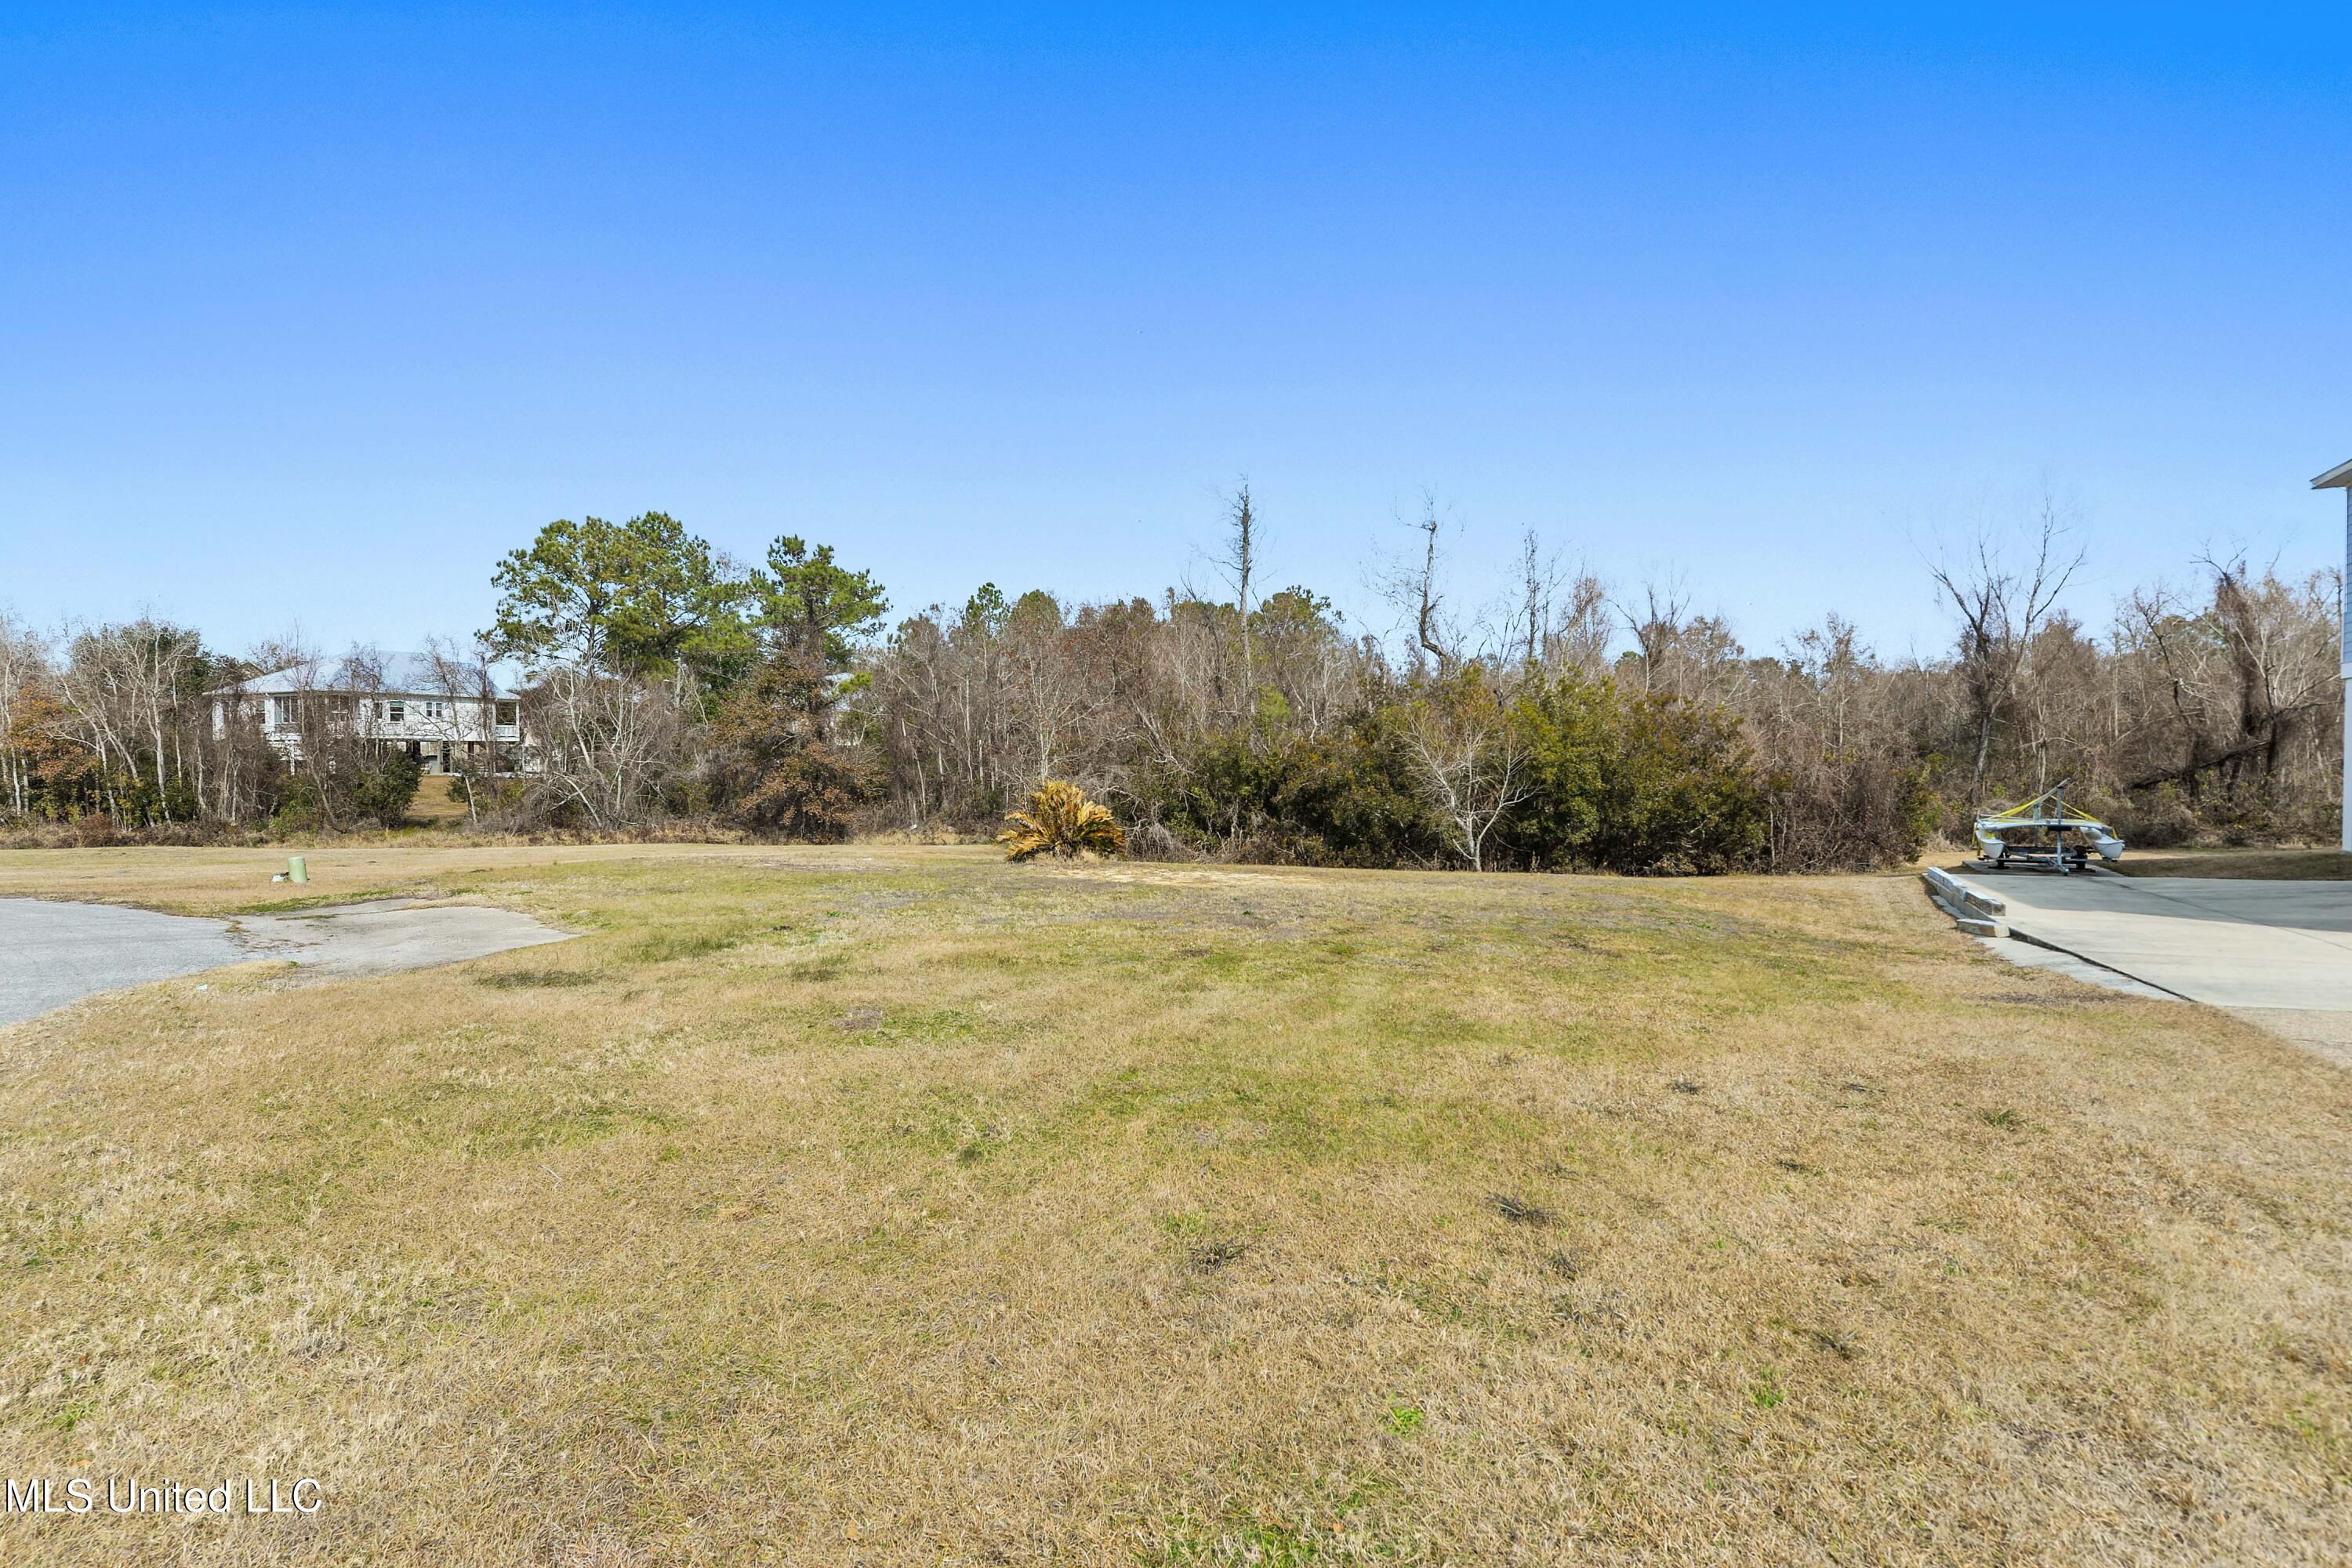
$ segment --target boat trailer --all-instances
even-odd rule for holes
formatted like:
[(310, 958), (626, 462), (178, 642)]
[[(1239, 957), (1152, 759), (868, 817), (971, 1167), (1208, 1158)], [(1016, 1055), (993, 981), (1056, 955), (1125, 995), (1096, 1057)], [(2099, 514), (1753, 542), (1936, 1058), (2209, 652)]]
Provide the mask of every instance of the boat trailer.
[(1965, 863), (1973, 870), (2036, 870), (2065, 875), (2087, 871), (2092, 851), (2107, 863), (2120, 859), (2126, 846), (2108, 826), (2064, 803), (2065, 782), (2014, 807), (1977, 817), (1972, 833), (1980, 858)]

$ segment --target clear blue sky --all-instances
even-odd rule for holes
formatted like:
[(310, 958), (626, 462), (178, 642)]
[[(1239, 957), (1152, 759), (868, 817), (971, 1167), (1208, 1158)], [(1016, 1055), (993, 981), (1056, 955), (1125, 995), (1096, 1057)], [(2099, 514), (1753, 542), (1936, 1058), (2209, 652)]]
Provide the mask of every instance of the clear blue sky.
[(2015, 504), (2046, 479), (2080, 502), (2095, 571), (2075, 603), (2099, 623), (2115, 591), (2235, 540), (2301, 571), (2333, 558), (2343, 518), (2307, 478), (2352, 455), (2352, 102), (2345, 14), (1884, 5), (1786, 18), (1553, 8), (1265, 17), (1257, 8), (864, 15), (612, 6), (97, 10), (17, 5), (0, 13), (0, 604), (43, 623), (159, 610), (234, 648), (299, 623), (318, 642), (401, 645), (486, 624), (493, 562), (551, 517), (665, 509), (740, 555), (797, 531), (880, 573), (902, 610), (994, 581), (1083, 597), (1154, 591), (1196, 565), (1226, 485), (1248, 473), (1274, 532), (1268, 573), (1365, 605), (1364, 562), (1429, 489), (1456, 519), (1463, 598), (1492, 589), (1528, 526), (1623, 582), (1674, 565), (1759, 649), (1836, 607), (1894, 654), (1943, 637), (1913, 539)]

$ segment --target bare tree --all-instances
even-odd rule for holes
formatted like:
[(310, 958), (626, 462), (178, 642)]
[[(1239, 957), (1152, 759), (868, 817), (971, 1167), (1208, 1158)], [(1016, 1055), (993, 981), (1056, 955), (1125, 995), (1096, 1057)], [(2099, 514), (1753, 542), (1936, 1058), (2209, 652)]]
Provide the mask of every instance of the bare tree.
[(2306, 743), (2334, 718), (2336, 673), (2331, 596), (2324, 574), (2294, 588), (2280, 583), (2271, 571), (2253, 576), (2242, 558), (2208, 556), (2204, 563), (2212, 575), (2210, 606), (2198, 611), (2160, 585), (2135, 594), (2128, 603), (2134, 645), (2144, 650), (2158, 672), (2153, 694), (2168, 721), (2164, 747), (2124, 773), (2123, 784), (2133, 790), (2176, 783), (2195, 795), (2209, 777), (2230, 785), (2249, 775), (2267, 793), (2282, 772), (2290, 752), (2334, 750)]
[(1030, 764), (1017, 771), (1024, 783), (1041, 783), (1071, 773), (1070, 762), (1097, 699), (1079, 671), (1073, 668), (1064, 616), (1059, 603), (1041, 591), (1024, 595), (1009, 614), (1006, 626), (1007, 715), (1011, 731), (1024, 738)]
[(1605, 584), (1588, 570), (1580, 570), (1568, 584), (1569, 597), (1565, 607), (1557, 610), (1546, 637), (1543, 658), (1548, 667), (1575, 669), (1590, 678), (1601, 676), (1608, 669), (1613, 630)]
[(1775, 869), (1791, 871), (1900, 864), (1916, 851), (1924, 791), (1914, 740), (1910, 672), (1887, 667), (1860, 641), (1853, 626), (1832, 613), (1822, 625), (1784, 643), (1780, 658), (1758, 661), (1738, 699), (1745, 730), (1763, 767), (1769, 803), (1769, 862)]
[(184, 740), (180, 721), (187, 680), (201, 650), (195, 634), (144, 617), (138, 621), (81, 629), (69, 636), (67, 659), (58, 677), (61, 696), (79, 721), (77, 738), (95, 754), (102, 773), (114, 770), (105, 787), (111, 810), (120, 821), (125, 813), (114, 780), (131, 785), (145, 775), (153, 779), (156, 815), (168, 822), (171, 810), (170, 775), (183, 758), (173, 742)]
[(608, 832), (653, 820), (662, 813), (664, 789), (689, 765), (694, 749), (690, 725), (667, 687), (568, 666), (556, 668), (523, 695), (523, 727), (539, 739), (540, 771), (530, 782), (538, 816), (559, 818), (572, 813), (593, 829)]
[(1228, 537), (1222, 552), (1214, 561), (1234, 592), (1243, 653), (1244, 692), (1255, 689), (1255, 672), (1251, 619), (1253, 579), (1255, 572), (1260, 530), (1250, 486), (1245, 477), (1228, 501)]
[(1640, 604), (1622, 603), (1615, 607), (1636, 643), (1633, 669), (1643, 694), (1671, 696), (1696, 702), (1719, 705), (1729, 701), (1736, 692), (1745, 652), (1723, 617), (1691, 614), (1689, 588), (1678, 571), (1653, 576), (1644, 582)]
[(1450, 845), (1474, 872), (1484, 871), (1486, 843), (1496, 826), (1532, 795), (1534, 782), (1528, 754), (1500, 703), (1474, 668), (1463, 680), (1475, 688), (1438, 693), (1414, 703), (1407, 730), (1408, 746), (1430, 803), (1443, 821)]
[(2013, 552), (1991, 530), (1980, 528), (1957, 561), (1948, 555), (1931, 567), (1935, 581), (1954, 605), (1959, 620), (1958, 669), (1967, 701), (1973, 747), (1971, 790), (1980, 792), (1990, 763), (1996, 731), (2008, 718), (2032, 641), (2086, 556), (2073, 541), (2074, 527), (2053, 499), (2045, 494), (2039, 506), (2033, 535), (2023, 552)]
[(1689, 602), (1689, 588), (1679, 572), (1670, 572), (1644, 580), (1641, 604), (1621, 603), (1615, 607), (1635, 642), (1639, 670), (1644, 694), (1659, 690), (1672, 649), (1684, 632)]
[(0, 790), (5, 790), (7, 813), (17, 817), (26, 814), (30, 802), (30, 754), (33, 696), (51, 677), (47, 642), (28, 626), (0, 611)]
[(1524, 673), (1568, 668), (1592, 678), (1604, 673), (1613, 636), (1612, 604), (1605, 587), (1584, 563), (1570, 568), (1558, 550), (1547, 550), (1538, 531), (1525, 530), (1514, 561), (1510, 592), (1480, 614), (1477, 623), (1484, 630), (1478, 659), (1498, 670), (1510, 666)]
[[(444, 637), (426, 638), (422, 655), (425, 674), (433, 690), (428, 694), (440, 710), (433, 723), (438, 742), (450, 757), (450, 768), (465, 798), (469, 828), (482, 827), (485, 803), (496, 811), (499, 754), (497, 727), (499, 695), (480, 638), (470, 651)], [(673, 700), (683, 687), (673, 681)]]
[(1513, 642), (1521, 644), (1521, 667), (1528, 670), (1538, 668), (1544, 658), (1552, 628), (1555, 600), (1564, 578), (1557, 552), (1545, 552), (1538, 531), (1529, 528), (1523, 535), (1518, 560), (1519, 596), (1512, 622)]
[(1425, 492), (1420, 519), (1406, 525), (1420, 537), (1410, 557), (1400, 559), (1384, 556), (1371, 575), (1372, 585), (1410, 626), (1409, 656), (1413, 674), (1433, 673), (1439, 680), (1448, 678), (1462, 663), (1462, 636), (1445, 614), (1445, 594), (1441, 582), (1443, 522), (1433, 492)]
[(339, 658), (330, 658), (310, 648), (293, 648), (294, 661), (278, 672), (286, 689), (265, 697), (263, 719), (285, 756), (289, 772), (307, 776), (310, 796), (321, 826), (332, 830), (359, 826), (359, 817), (346, 795), (362, 763), (374, 761), (379, 720), (367, 705), (385, 683), (387, 662), (380, 648), (355, 643)]
[(1442, 679), (1456, 659), (1449, 639), (1440, 638), (1442, 600), (1437, 585), (1440, 522), (1433, 497), (1427, 499), (1420, 529), (1425, 537), (1423, 562), (1417, 581), (1416, 637), (1418, 646), (1436, 661), (1437, 673)]

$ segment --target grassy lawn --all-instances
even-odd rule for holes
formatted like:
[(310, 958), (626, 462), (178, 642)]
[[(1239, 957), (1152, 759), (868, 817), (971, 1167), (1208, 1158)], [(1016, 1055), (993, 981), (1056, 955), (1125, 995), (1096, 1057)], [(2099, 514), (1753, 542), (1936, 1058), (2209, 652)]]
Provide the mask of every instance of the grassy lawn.
[(2113, 868), (2127, 875), (2152, 877), (2333, 880), (2352, 879), (2352, 856), (2335, 848), (2214, 848), (2131, 850)]
[[(328, 1505), (310, 1520), (0, 1520), (0, 1561), (607, 1565), (697, 1563), (2340, 1562), (2352, 1531), (2352, 1077), (2216, 1012), (2093, 991), (1984, 955), (1902, 879), (1678, 881), (997, 864), (984, 849), (456, 848), (314, 852), (314, 896), (423, 890), (527, 908), (586, 938), (436, 972), (307, 987), (262, 964), (101, 1000), (0, 1033), (0, 1469), (21, 1474), (320, 1477)], [(0, 854), (0, 895), (35, 891), (218, 910), (279, 898), (259, 852), (95, 851)]]
[(427, 774), (422, 779), (408, 813), (408, 821), (436, 826), (464, 825), (468, 817), (461, 778), (447, 774)]

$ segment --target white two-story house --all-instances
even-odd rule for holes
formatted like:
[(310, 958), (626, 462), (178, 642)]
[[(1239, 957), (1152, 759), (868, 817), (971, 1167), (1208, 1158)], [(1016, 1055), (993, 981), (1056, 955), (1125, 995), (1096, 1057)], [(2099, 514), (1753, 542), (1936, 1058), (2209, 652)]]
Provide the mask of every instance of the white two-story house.
[(485, 669), (415, 654), (391, 654), (331, 660), (276, 670), (209, 692), (215, 735), (226, 734), (233, 712), (258, 721), (270, 746), (290, 763), (302, 760), (305, 735), (340, 734), (388, 748), (402, 748), (430, 773), (488, 768), (501, 773), (530, 771), (530, 759), (516, 693), (498, 684)]

